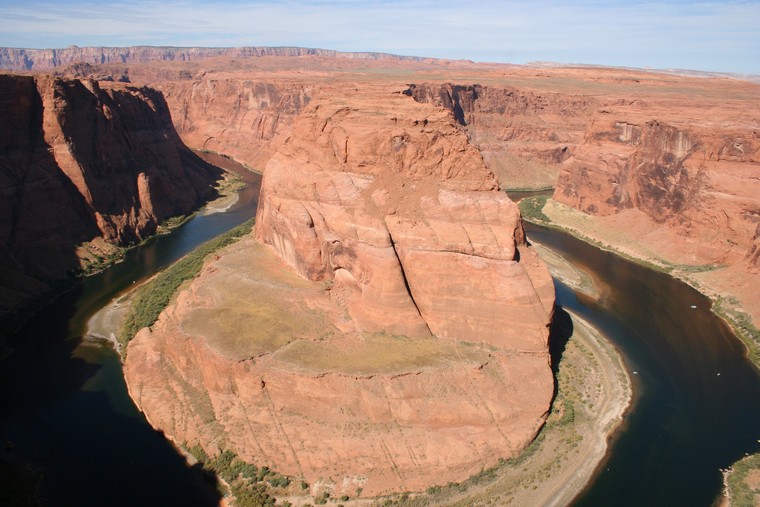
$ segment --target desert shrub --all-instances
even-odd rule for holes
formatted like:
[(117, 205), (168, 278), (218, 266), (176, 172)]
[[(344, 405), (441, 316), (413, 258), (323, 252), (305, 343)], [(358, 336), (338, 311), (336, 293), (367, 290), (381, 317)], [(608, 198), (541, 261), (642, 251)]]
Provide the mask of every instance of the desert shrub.
[(269, 479), (268, 481), (271, 486), (281, 488), (285, 488), (289, 486), (291, 482), (289, 478), (282, 476), (277, 476)]
[(244, 235), (250, 232), (253, 224), (252, 219), (201, 245), (139, 288), (134, 295), (124, 323), (118, 334), (118, 339), (122, 346), (122, 353), (126, 354), (126, 346), (140, 329), (151, 326), (157, 320), (159, 315), (168, 304), (182, 283), (193, 278), (199, 274), (208, 255), (226, 246), (235, 242)]
[(532, 222), (547, 223), (551, 222), (550, 218), (543, 213), (543, 209), (549, 196), (544, 195), (540, 196), (528, 197), (521, 200), (518, 205), (523, 219)]

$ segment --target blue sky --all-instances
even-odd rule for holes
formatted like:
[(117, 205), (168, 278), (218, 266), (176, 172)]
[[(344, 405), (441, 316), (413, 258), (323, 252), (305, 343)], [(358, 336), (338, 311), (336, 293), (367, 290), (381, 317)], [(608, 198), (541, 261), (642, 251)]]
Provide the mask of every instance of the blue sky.
[(379, 51), (399, 54), (482, 61), (517, 63), (540, 61), (697, 70), (760, 74), (760, 0), (693, 1), (675, 0), (657, 2), (600, 0), (565, 1), (559, 0), (483, 0), (472, 2), (461, 0), (382, 0), (366, 1), (344, 0), (280, 1), (263, 0), (155, 0), (91, 1), (87, 0), (23, 1), (0, 0), (0, 47), (57, 48), (73, 44), (81, 46), (171, 45), (178, 46), (300, 46), (352, 51)]

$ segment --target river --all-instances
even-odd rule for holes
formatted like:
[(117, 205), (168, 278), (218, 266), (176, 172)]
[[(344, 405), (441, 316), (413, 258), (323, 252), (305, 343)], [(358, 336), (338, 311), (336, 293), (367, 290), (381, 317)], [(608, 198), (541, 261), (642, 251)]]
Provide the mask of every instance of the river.
[[(124, 260), (101, 273), (82, 280), (78, 286), (43, 309), (23, 327), (13, 341), (16, 352), (0, 364), (0, 442), (5, 446), (0, 451), (0, 482), (0, 506), (13, 505), (13, 494), (22, 498), (39, 483), (39, 496), (47, 501), (46, 506), (209, 506), (218, 504), (218, 495), (200, 477), (198, 471), (187, 468), (183, 459), (160, 433), (151, 428), (128, 396), (119, 358), (108, 342), (87, 336), (87, 323), (91, 316), (119, 294), (164, 268), (203, 242), (247, 220), (255, 214), (261, 177), (222, 157), (203, 155), (209, 162), (238, 171), (248, 185), (240, 191), (238, 201), (226, 213), (198, 214), (170, 234), (158, 236), (127, 252)], [(33, 470), (27, 471), (20, 464), (29, 463)]]
[[(103, 273), (83, 280), (79, 286), (43, 309), (18, 333), (18, 351), (0, 364), (0, 442), (5, 442), (0, 468), (10, 463), (30, 463), (32, 470), (20, 474), (20, 487), (34, 488), (39, 477), (39, 495), (49, 501), (46, 505), (111, 506), (215, 505), (219, 498), (184, 461), (160, 433), (152, 430), (127, 395), (118, 356), (108, 343), (86, 336), (86, 323), (92, 315), (124, 290), (160, 270), (202, 242), (246, 220), (255, 213), (260, 177), (251, 174), (237, 204), (226, 213), (200, 214), (169, 235), (160, 236), (129, 252), (124, 261)], [(760, 378), (743, 356), (743, 349), (724, 324), (709, 311), (709, 301), (680, 282), (625, 261), (561, 233), (528, 226), (529, 237), (556, 250), (595, 279), (602, 292), (599, 301), (582, 296), (556, 281), (558, 302), (591, 322), (615, 343), (633, 374), (636, 402), (592, 485), (574, 504), (579, 505), (710, 505), (722, 488), (719, 470), (746, 453), (758, 451), (760, 420)], [(209, 161), (230, 168), (232, 162), (217, 156)]]
[(579, 314), (611, 340), (623, 357), (633, 381), (634, 403), (593, 482), (574, 502), (573, 506), (710, 506), (720, 493), (722, 486), (721, 470), (746, 454), (760, 451), (760, 376), (744, 355), (744, 347), (725, 324), (710, 311), (710, 301), (689, 286), (664, 274), (642, 267), (562, 233), (527, 224), (526, 229), (530, 239), (549, 247), (592, 277), (600, 290), (599, 301), (580, 294), (555, 280), (558, 304)]

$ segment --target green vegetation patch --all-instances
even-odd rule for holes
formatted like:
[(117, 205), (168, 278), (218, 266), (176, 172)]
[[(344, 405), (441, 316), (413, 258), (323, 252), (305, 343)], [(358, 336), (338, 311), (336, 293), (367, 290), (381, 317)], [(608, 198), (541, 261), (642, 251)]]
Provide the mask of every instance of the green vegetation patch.
[(151, 326), (157, 319), (159, 315), (168, 304), (175, 293), (182, 283), (193, 278), (199, 274), (208, 255), (226, 246), (235, 242), (244, 235), (250, 233), (253, 223), (252, 219), (203, 244), (143, 285), (136, 291), (123, 325), (118, 334), (118, 339), (122, 346), (122, 354), (126, 354), (126, 346), (140, 329)]
[[(731, 500), (731, 505), (735, 507), (753, 507), (757, 505), (756, 499), (760, 498), (760, 454), (754, 454), (739, 461), (734, 464), (728, 478), (728, 487)], [(755, 478), (750, 478), (751, 474)]]
[(551, 223), (551, 219), (543, 213), (543, 209), (550, 196), (544, 195), (538, 195), (540, 196), (527, 197), (521, 200), (518, 205), (522, 216), (527, 221), (545, 224)]
[(328, 346), (324, 343), (301, 340), (292, 343), (275, 354), (277, 360), (320, 372), (336, 370), (350, 374), (365, 375), (409, 372), (427, 368), (438, 367), (453, 363), (482, 364), (488, 360), (488, 351), (475, 345), (469, 344), (444, 342), (435, 338), (412, 339), (407, 337), (377, 333), (367, 336), (357, 343), (343, 344), (338, 343)]
[(742, 341), (746, 346), (748, 350), (748, 357), (757, 368), (760, 369), (760, 330), (754, 326), (751, 318), (748, 314), (738, 310), (740, 304), (735, 297), (719, 297), (713, 304), (712, 311), (717, 315), (727, 321), (732, 328), (734, 332)]
[[(259, 467), (238, 458), (236, 454), (226, 449), (213, 457), (209, 456), (199, 444), (188, 448), (188, 452), (196, 458), (204, 471), (213, 477), (223, 479), (229, 486), (230, 491), (235, 498), (234, 505), (238, 507), (251, 507), (274, 506), (276, 502), (275, 492), (286, 490), (292, 483), (292, 479), (273, 471), (265, 466)], [(218, 481), (215, 486), (224, 496), (228, 493), (227, 488)]]

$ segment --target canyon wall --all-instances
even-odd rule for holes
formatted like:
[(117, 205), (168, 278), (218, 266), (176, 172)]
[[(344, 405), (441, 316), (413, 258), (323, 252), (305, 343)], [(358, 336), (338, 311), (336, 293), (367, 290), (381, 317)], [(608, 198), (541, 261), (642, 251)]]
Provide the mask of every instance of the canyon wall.
[(261, 171), (272, 154), (272, 143), (276, 136), (291, 129), (296, 116), (309, 102), (315, 86), (306, 83), (272, 80), (241, 79), (237, 77), (212, 76), (195, 81), (183, 80), (161, 82), (157, 84), (166, 98), (176, 129), (186, 144), (197, 149), (223, 153), (252, 168)]
[[(760, 143), (753, 127), (739, 124), (720, 127), (684, 122), (678, 119), (667, 121), (653, 118), (643, 112), (621, 107), (608, 109), (596, 115), (587, 130), (584, 141), (564, 165), (553, 199), (592, 215), (601, 216), (617, 215), (630, 211), (639, 213), (655, 227), (669, 230), (677, 237), (694, 245), (687, 252), (663, 251), (664, 256), (687, 264), (734, 264), (744, 258), (752, 258), (751, 247), (760, 219)], [(674, 249), (680, 249), (682, 244), (674, 244)]]
[(502, 188), (548, 188), (554, 186), (562, 163), (572, 154), (576, 145), (582, 141), (589, 115), (599, 105), (599, 100), (591, 96), (577, 94), (544, 93), (508, 86), (481, 85), (429, 84), (411, 84), (404, 93), (419, 101), (433, 104), (450, 110), (461, 125), (465, 126), (468, 136), (481, 153), (488, 168), (496, 174)]
[(2, 312), (4, 317), (47, 290), (49, 284), (80, 268), (81, 256), (107, 256), (110, 252), (109, 244), (124, 245), (137, 242), (154, 233), (158, 224), (169, 217), (188, 213), (215, 194), (215, 181), (221, 176), (219, 170), (205, 163), (184, 146), (173, 128), (167, 106), (161, 94), (156, 90), (84, 80), (71, 80), (42, 76), (37, 77), (0, 75), (0, 165), (0, 255), (2, 259)]
[[(545, 188), (554, 186), (562, 163), (571, 155), (576, 145), (582, 141), (588, 117), (599, 102), (592, 97), (555, 94), (540, 94), (511, 87), (470, 85), (466, 86), (447, 83), (411, 85), (405, 92), (416, 100), (449, 110), (467, 133), (471, 143), (478, 149), (487, 166), (496, 176), (501, 188)], [(295, 117), (315, 93), (324, 90), (341, 95), (354, 92), (350, 83), (343, 86), (280, 77), (252, 79), (247, 76), (214, 75), (210, 73), (196, 79), (158, 79), (155, 84), (165, 95), (178, 131), (187, 144), (196, 148), (224, 153), (256, 169), (262, 169), (272, 153), (272, 142), (278, 134), (289, 135)], [(131, 68), (132, 75), (140, 74)]]
[(351, 96), (316, 95), (298, 116), (289, 135), (280, 136), (264, 173), (255, 235), (219, 253), (150, 329), (143, 329), (128, 345), (125, 372), (131, 396), (151, 422), (176, 442), (199, 443), (211, 452), (229, 448), (249, 460), (307, 480), (314, 489), (353, 496), (412, 490), (463, 479), (500, 459), (519, 454), (542, 427), (554, 392), (548, 349), (548, 326), (553, 308), (555, 289), (547, 269), (526, 242), (517, 206), (498, 190), (496, 181), (449, 111), (416, 102), (397, 91), (367, 86), (353, 88)]

